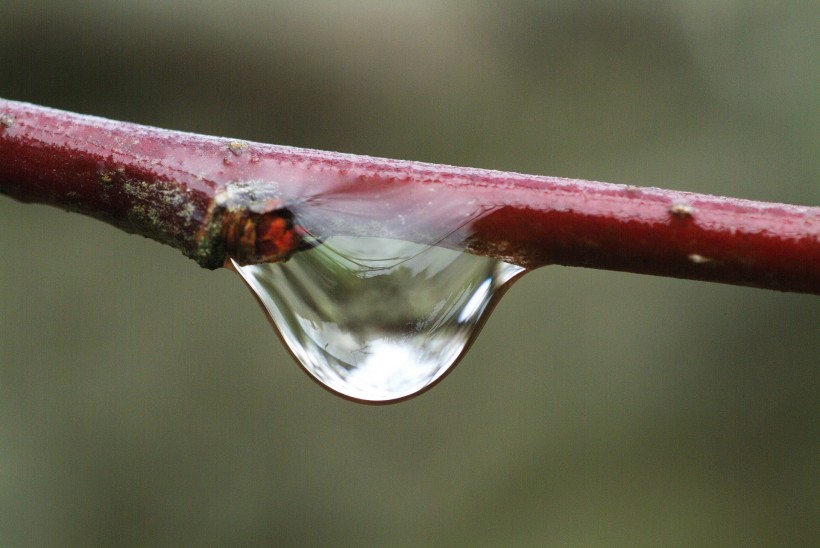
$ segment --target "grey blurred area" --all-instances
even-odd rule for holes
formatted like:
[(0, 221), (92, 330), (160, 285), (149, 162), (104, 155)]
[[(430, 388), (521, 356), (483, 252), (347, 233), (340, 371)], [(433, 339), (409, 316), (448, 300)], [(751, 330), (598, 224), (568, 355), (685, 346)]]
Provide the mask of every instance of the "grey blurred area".
[[(464, 361), (440, 385), (415, 400), (388, 407), (368, 407), (337, 399), (313, 383), (293, 363), (238, 277), (227, 271), (206, 272), (174, 250), (73, 213), (0, 199), (0, 546), (812, 546), (820, 542), (820, 305), (818, 297), (554, 266), (529, 273), (509, 291)], [(157, 1), (11, 2), (0, 4), (0, 97), (164, 127), (275, 143), (416, 160), (646, 185), (809, 205), (820, 205), (820, 3), (747, 0), (498, 2), (161, 2)]]

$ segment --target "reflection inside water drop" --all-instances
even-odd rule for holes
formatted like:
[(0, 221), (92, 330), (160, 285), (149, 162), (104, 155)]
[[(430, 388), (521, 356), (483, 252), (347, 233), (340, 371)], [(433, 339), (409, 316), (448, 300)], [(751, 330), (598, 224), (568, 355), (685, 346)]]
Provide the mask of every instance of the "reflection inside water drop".
[(233, 264), (261, 302), (292, 353), (310, 375), (328, 388), (346, 397), (371, 402), (388, 402), (417, 394), (441, 378), (456, 362), (477, 332), (503, 287), (525, 269), (504, 262), (452, 250), (383, 238), (336, 236), (308, 251), (295, 254), (288, 262), (242, 266)]

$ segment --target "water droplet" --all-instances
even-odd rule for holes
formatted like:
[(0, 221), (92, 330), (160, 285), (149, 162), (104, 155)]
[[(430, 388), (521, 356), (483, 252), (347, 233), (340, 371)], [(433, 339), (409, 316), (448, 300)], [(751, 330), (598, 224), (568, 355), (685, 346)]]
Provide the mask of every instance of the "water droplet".
[(333, 236), (311, 250), (297, 253), (287, 262), (234, 267), (254, 292), (293, 355), (308, 373), (327, 388), (345, 397), (368, 402), (388, 402), (406, 398), (425, 390), (444, 376), (464, 353), (508, 283), (525, 270), (520, 267), (492, 259), (434, 246), (422, 245), (394, 239), (350, 236)]

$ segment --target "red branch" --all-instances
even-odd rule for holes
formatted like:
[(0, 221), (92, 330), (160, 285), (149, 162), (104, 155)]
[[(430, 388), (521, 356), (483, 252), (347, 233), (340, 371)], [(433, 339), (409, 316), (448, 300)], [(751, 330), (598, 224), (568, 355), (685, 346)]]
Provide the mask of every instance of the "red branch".
[(580, 266), (820, 294), (820, 208), (769, 203), (666, 190), (383, 159), (254, 143), (175, 132), (69, 113), (0, 99), (0, 192), (22, 201), (45, 203), (97, 217), (116, 226), (175, 246), (207, 268), (222, 267), (228, 255), (246, 263), (284, 259), (299, 248), (306, 232), (321, 239), (340, 233), (392, 237), (458, 247), (532, 268), (549, 264)]

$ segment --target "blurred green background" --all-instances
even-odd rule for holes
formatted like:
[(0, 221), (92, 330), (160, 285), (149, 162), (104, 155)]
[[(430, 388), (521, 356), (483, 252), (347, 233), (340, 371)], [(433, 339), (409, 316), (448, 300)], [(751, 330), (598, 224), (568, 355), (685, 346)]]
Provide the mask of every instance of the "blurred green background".
[[(358, 545), (363, 546), (801, 546), (820, 541), (820, 300), (816, 297), (554, 266), (531, 273), (511, 289), (464, 361), (443, 383), (417, 399), (389, 407), (366, 407), (338, 399), (311, 382), (290, 359), (238, 277), (226, 271), (206, 272), (174, 250), (71, 213), (1, 198), (0, 211), (0, 546)], [(345, 152), (672, 188), (810, 205), (820, 204), (820, 3), (748, 0), (504, 2), (161, 2), (157, 1), (11, 2), (0, 6), (0, 97), (176, 129)]]

